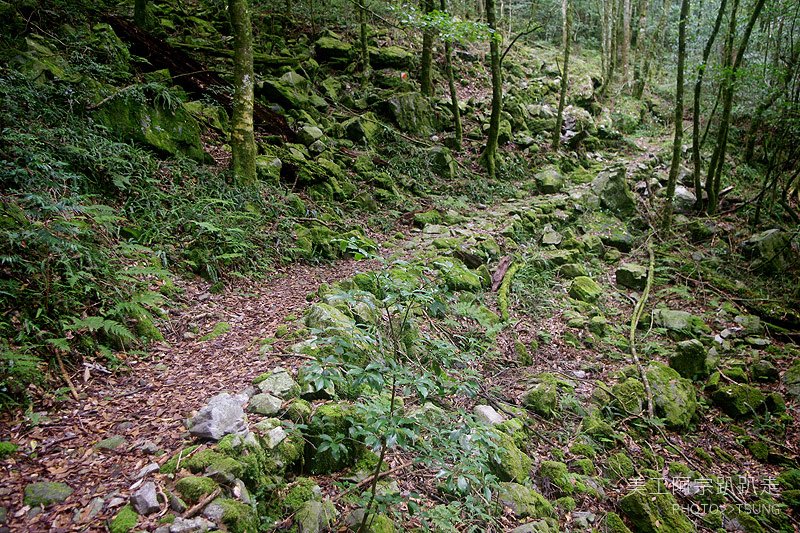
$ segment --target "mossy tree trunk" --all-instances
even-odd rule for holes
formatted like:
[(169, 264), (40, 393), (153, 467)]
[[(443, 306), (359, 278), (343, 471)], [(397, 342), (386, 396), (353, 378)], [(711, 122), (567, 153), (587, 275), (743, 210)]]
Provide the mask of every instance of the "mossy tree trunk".
[(254, 90), (253, 42), (248, 0), (229, 0), (229, 10), (234, 36), (234, 94), (231, 135), (232, 167), (235, 181), (243, 185), (253, 185), (256, 181), (256, 170), (255, 166), (256, 148), (253, 123)]
[(697, 78), (694, 85), (693, 92), (692, 141), (692, 155), (694, 186), (697, 200), (695, 206), (699, 211), (703, 206), (703, 199), (701, 177), (700, 114), (702, 86), (704, 75), (710, 54), (722, 23), (727, 4), (727, 0), (722, 0), (720, 4), (713, 28), (704, 48), (701, 62), (698, 67)]
[(666, 192), (666, 202), (664, 208), (663, 227), (668, 228), (672, 218), (673, 202), (681, 161), (681, 154), (683, 134), (684, 86), (684, 76), (686, 53), (686, 27), (688, 20), (690, 8), (690, 0), (682, 0), (680, 12), (678, 50), (676, 90), (675, 96), (674, 135), (672, 157)]
[[(457, 93), (453, 66), (452, 61), (452, 41), (445, 39), (445, 68), (448, 81), (455, 132), (455, 146), (456, 150), (460, 150), (462, 145), (463, 137), (463, 130)], [(443, 13), (447, 13), (447, 5), (446, 0), (440, 0), (440, 8)]]
[(146, 29), (148, 24), (147, 7), (147, 0), (135, 0), (134, 7), (134, 21), (137, 26), (142, 29)]
[(632, 7), (631, 0), (623, 0), (622, 15), (623, 20), (622, 29), (622, 39), (621, 54), (623, 85), (626, 86), (629, 82), (630, 53), (632, 34), (631, 26), (632, 12)]
[(644, 60), (647, 54), (646, 38), (647, 36), (647, 24), (649, 4), (648, 0), (642, 0), (639, 6), (639, 15), (638, 28), (636, 42), (636, 53), (634, 61), (632, 94), (636, 98), (641, 100), (644, 90), (645, 82), (642, 76), (644, 68)]
[(493, 180), (496, 176), (496, 158), (498, 142), (500, 120), (502, 109), (502, 76), (500, 54), (500, 48), (501, 36), (497, 29), (495, 7), (495, 0), (486, 0), (485, 5), (487, 23), (491, 32), (490, 41), (490, 60), (492, 91), (492, 107), (486, 145), (482, 156), (488, 173)]
[(555, 151), (559, 148), (563, 121), (563, 113), (565, 105), (568, 88), (570, 47), (571, 41), (570, 37), (571, 17), (571, 12), (569, 4), (569, 0), (562, 0), (562, 33), (563, 61), (561, 78), (559, 104), (556, 119), (556, 123), (552, 140), (552, 146)]
[(360, 30), (360, 46), (362, 69), (362, 73), (363, 81), (365, 82), (369, 79), (370, 73), (370, 69), (368, 43), (368, 35), (367, 12), (366, 0), (361, 0), (357, 1)]
[[(432, 73), (433, 42), (434, 36), (430, 30), (424, 30), (423, 36), (420, 79), (421, 93), (426, 96), (432, 96), (433, 92)], [(421, 0), (421, 7), (424, 14), (428, 14), (433, 11), (433, 4), (432, 0)]]

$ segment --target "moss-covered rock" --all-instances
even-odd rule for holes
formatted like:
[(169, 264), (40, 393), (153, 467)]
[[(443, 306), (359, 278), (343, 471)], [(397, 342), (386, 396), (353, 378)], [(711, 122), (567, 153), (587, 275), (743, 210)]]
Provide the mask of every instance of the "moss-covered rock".
[(609, 478), (615, 481), (631, 479), (635, 473), (633, 461), (627, 453), (620, 452), (610, 455), (607, 461), (607, 468), (606, 473)]
[(558, 386), (556, 381), (552, 379), (542, 379), (531, 387), (525, 394), (522, 401), (524, 406), (539, 415), (548, 418), (552, 417), (556, 410), (558, 405)]
[(237, 500), (229, 498), (217, 498), (209, 505), (212, 509), (207, 508), (206, 513), (220, 516), (222, 522), (231, 533), (249, 533), (258, 530), (258, 526), (259, 520), (255, 508)]
[(545, 194), (556, 194), (562, 190), (564, 183), (564, 178), (558, 170), (554, 168), (549, 168), (538, 172), (535, 176), (536, 185), (540, 193)]
[(327, 331), (334, 335), (346, 336), (354, 330), (355, 326), (355, 321), (333, 306), (323, 303), (316, 303), (311, 306), (306, 313), (304, 320), (305, 324), (309, 329)]
[(784, 373), (783, 380), (787, 392), (791, 395), (800, 400), (800, 360), (798, 360)]
[(299, 477), (293, 482), (290, 490), (282, 500), (281, 504), (286, 512), (292, 513), (296, 513), (305, 506), (306, 502), (313, 501), (321, 501), (321, 490), (318, 484), (312, 479), (304, 477)]
[[(306, 463), (311, 474), (326, 474), (338, 471), (354, 464), (362, 453), (362, 446), (354, 443), (350, 440), (349, 431), (352, 426), (355, 410), (351, 405), (343, 403), (331, 403), (320, 406), (313, 415), (308, 425), (307, 434), (309, 445), (306, 449)], [(323, 445), (330, 440), (344, 444), (343, 449)]]
[(529, 478), (532, 462), (531, 460), (516, 444), (513, 437), (500, 431), (496, 440), (497, 448), (496, 457), (493, 457), (491, 463), (492, 469), (496, 476), (502, 481), (513, 481), (519, 483), (525, 483)]
[(321, 63), (331, 63), (340, 66), (346, 65), (350, 60), (352, 49), (352, 45), (342, 40), (341, 37), (332, 32), (328, 32), (317, 40), (314, 44), (315, 54), (316, 59)]
[(440, 224), (442, 221), (442, 216), (440, 212), (436, 209), (432, 209), (414, 215), (414, 225), (421, 228), (429, 224)]
[(645, 288), (647, 276), (647, 269), (643, 266), (631, 263), (622, 263), (617, 268), (615, 272), (616, 282), (619, 286), (641, 291)]
[(319, 533), (330, 530), (336, 520), (337, 512), (333, 503), (328, 500), (322, 501), (311, 500), (305, 502), (302, 507), (298, 510), (294, 518), (300, 532)]
[(595, 302), (603, 293), (602, 287), (589, 277), (585, 276), (579, 276), (574, 278), (569, 289), (569, 295), (577, 300), (585, 302)]
[(683, 311), (660, 308), (653, 311), (653, 320), (656, 326), (661, 327), (666, 329), (670, 335), (680, 338), (689, 338), (712, 332), (702, 319), (687, 312)]
[(701, 380), (707, 378), (712, 367), (712, 363), (709, 359), (707, 351), (701, 342), (695, 339), (690, 339), (678, 343), (676, 347), (676, 352), (670, 356), (669, 363), (682, 377), (692, 380)]
[(213, 492), (218, 486), (217, 482), (210, 478), (202, 476), (188, 476), (179, 480), (176, 485), (177, 492), (181, 495), (182, 499), (191, 504), (197, 503), (205, 496)]
[(592, 188), (594, 192), (600, 200), (600, 205), (614, 214), (621, 217), (626, 218), (633, 216), (636, 210), (635, 199), (625, 179), (625, 167), (616, 167), (601, 171), (592, 182)]
[(18, 446), (10, 441), (0, 441), (0, 460), (4, 459), (13, 455), (17, 452)]
[(426, 97), (417, 92), (409, 92), (391, 96), (379, 106), (380, 112), (389, 118), (401, 131), (417, 135), (429, 135), (433, 133), (434, 127), (433, 118), (434, 114), (430, 104)]
[(108, 522), (108, 526), (110, 533), (127, 533), (134, 529), (138, 522), (138, 515), (131, 505), (126, 505)]
[(499, 497), (502, 504), (511, 509), (516, 516), (522, 518), (538, 518), (555, 517), (555, 512), (550, 502), (539, 493), (532, 489), (518, 483), (512, 482), (504, 482), (500, 484)]
[(625, 525), (621, 517), (617, 513), (613, 512), (608, 512), (605, 516), (603, 520), (604, 529), (605, 533), (632, 533), (630, 529)]
[(778, 229), (770, 229), (751, 236), (742, 244), (742, 250), (745, 256), (754, 260), (754, 267), (763, 269), (774, 272), (778, 272), (785, 268), (789, 261), (791, 256), (791, 235)]
[(645, 388), (641, 381), (631, 377), (622, 382), (615, 385), (612, 389), (614, 405), (622, 412), (624, 416), (641, 414), (646, 400)]
[(652, 390), (654, 407), (657, 415), (663, 418), (665, 424), (668, 428), (676, 430), (686, 430), (694, 417), (697, 407), (696, 391), (690, 382), (679, 375), (674, 369), (657, 362), (653, 362), (647, 367), (646, 372)]
[(73, 493), (73, 489), (64, 483), (58, 482), (34, 482), (27, 485), (24, 490), (23, 503), (28, 506), (34, 507), (39, 506), (48, 506), (57, 503), (63, 502)]
[(479, 292), (482, 288), (482, 279), (478, 274), (466, 267), (462, 261), (452, 257), (440, 257), (432, 260), (432, 265), (439, 271), (447, 286), (451, 290), (457, 290), (473, 292)]
[(541, 486), (553, 489), (560, 495), (568, 495), (576, 491), (566, 464), (558, 461), (551, 461), (542, 461), (539, 467), (537, 477), (539, 478)]
[(635, 530), (645, 533), (683, 533), (697, 531), (692, 522), (687, 518), (673, 495), (657, 480), (649, 480), (642, 486), (630, 492), (620, 500), (620, 507), (633, 525)]
[(382, 46), (378, 48), (369, 47), (369, 53), (371, 66), (376, 69), (401, 69), (408, 70), (415, 64), (415, 55), (401, 46), (392, 45), (390, 46)]
[(573, 279), (582, 276), (587, 278), (589, 274), (588, 271), (584, 265), (575, 263), (570, 263), (562, 265), (559, 269), (559, 274), (563, 277), (567, 279)]
[(378, 118), (372, 112), (368, 112), (345, 121), (342, 125), (348, 139), (354, 142), (363, 143), (367, 145), (372, 145), (376, 143), (383, 128)]
[(760, 411), (765, 401), (765, 395), (758, 389), (746, 384), (738, 384), (734, 383), (721, 386), (710, 395), (714, 403), (728, 415), (735, 418), (744, 418), (749, 417)]
[(200, 138), (200, 128), (198, 123), (181, 103), (169, 109), (158, 103), (150, 104), (134, 98), (128, 98), (123, 95), (112, 99), (101, 107), (95, 114), (96, 119), (123, 140), (142, 143), (151, 147), (160, 153), (170, 155), (183, 155), (199, 161), (205, 160), (207, 156), (203, 150)]

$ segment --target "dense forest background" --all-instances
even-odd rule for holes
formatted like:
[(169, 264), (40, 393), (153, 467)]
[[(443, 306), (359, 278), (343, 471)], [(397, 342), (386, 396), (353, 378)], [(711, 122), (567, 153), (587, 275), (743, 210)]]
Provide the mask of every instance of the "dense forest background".
[[(0, 458), (12, 481), (0, 494), (0, 523), (19, 531), (54, 527), (132, 529), (227, 527), (234, 531), (347, 527), (353, 530), (678, 531), (694, 530), (794, 531), (800, 499), (797, 409), (800, 394), (798, 246), (800, 222), (800, 4), (794, 0), (615, 0), (395, 2), (372, 0), (138, 0), (127, 2), (0, 0), (0, 402), (4, 432)], [(122, 423), (151, 396), (138, 438), (165, 432), (143, 486), (120, 474), (151, 462), (139, 441), (108, 421), (92, 429), (79, 413)], [(210, 395), (251, 389), (245, 402), (254, 430), (244, 417), (218, 434), (194, 431), (216, 409)], [(720, 483), (749, 476), (769, 485), (769, 491), (705, 494), (704, 479)], [(73, 466), (80, 453), (101, 465), (113, 475)], [(179, 421), (196, 413), (191, 436)], [(640, 498), (632, 479), (658, 497)], [(193, 394), (182, 394), (175, 381), (192, 383)], [(675, 492), (683, 477), (694, 487)]]

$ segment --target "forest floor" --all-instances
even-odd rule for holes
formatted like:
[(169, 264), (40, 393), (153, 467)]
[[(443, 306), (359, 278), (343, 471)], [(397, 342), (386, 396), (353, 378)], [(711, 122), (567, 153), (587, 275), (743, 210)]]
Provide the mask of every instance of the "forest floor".
[[(9, 509), (7, 525), (18, 531), (100, 530), (141, 483), (136, 474), (151, 461), (163, 463), (187, 442), (186, 420), (212, 396), (224, 391), (235, 393), (246, 389), (257, 375), (279, 366), (295, 371), (305, 359), (286, 350), (288, 339), (265, 345), (263, 341), (276, 336), (279, 325), (298, 320), (317, 288), (380, 267), (380, 261), (343, 260), (319, 266), (293, 265), (265, 280), (232, 282), (222, 294), (211, 294), (207, 283), (195, 280), (177, 281), (180, 296), (165, 325), (166, 341), (153, 347), (147, 355), (130, 356), (128, 373), (107, 374), (91, 366), (73, 377), (81, 401), (66, 400), (43, 412), (7, 415), (0, 422), (3, 434), (20, 444), (22, 453), (3, 463), (4, 477), (0, 500)], [(484, 399), (519, 405), (532, 376), (547, 372), (567, 381), (576, 398), (590, 398), (599, 382), (613, 382), (615, 373), (630, 363), (629, 356), (603, 341), (595, 344), (568, 305), (569, 279), (556, 275), (538, 286), (535, 293), (517, 296), (512, 324), (495, 341), (501, 358), (482, 365)], [(447, 226), (430, 226), (385, 241), (380, 253), (387, 259), (419, 259), (431, 254), (435, 238), (482, 234), (498, 236), (514, 215), (545, 204), (556, 207), (553, 220), (567, 219), (566, 198), (589, 186), (571, 183), (566, 194), (525, 194), (489, 207), (474, 207), (463, 213), (461, 222)], [(773, 479), (781, 469), (755, 460), (738, 444), (718, 415), (706, 410), (692, 435), (664, 434), (649, 445), (652, 453), (719, 476), (731, 476), (745, 468), (750, 476)], [(600, 304), (611, 331), (625, 337), (635, 299), (614, 284), (615, 263), (588, 262), (592, 276), (605, 289)], [(678, 279), (657, 287), (653, 299), (674, 309), (689, 310), (698, 315), (717, 318), (710, 325), (714, 331), (737, 327), (731, 314), (719, 313), (719, 302), (695, 293), (689, 294)], [(529, 447), (529, 454), (542, 460), (551, 458), (553, 446), (568, 449), (580, 427), (581, 416), (567, 414), (559, 421), (536, 418), (540, 431)], [(35, 480), (63, 481), (76, 490), (70, 498), (41, 512), (22, 505), (23, 486)], [(582, 495), (576, 512), (562, 515), (561, 523), (575, 528), (577, 517), (613, 509), (614, 496), (625, 493), (626, 483), (607, 487), (600, 502)], [(434, 473), (417, 464), (393, 476), (401, 493), (435, 491)], [(798, 456), (800, 414), (790, 410), (793, 421), (779, 446), (790, 456)], [(548, 250), (536, 240), (515, 251), (529, 258)], [(711, 465), (704, 458), (715, 449), (726, 450), (732, 460)], [(641, 153), (624, 161), (631, 172), (650, 156), (647, 143)], [(647, 261), (642, 241), (624, 256), (624, 261)], [(316, 478), (327, 494), (336, 495), (336, 475)], [(531, 348), (531, 363), (519, 365), (518, 344)], [(633, 456), (647, 451), (628, 436), (626, 446)], [(410, 458), (389, 454), (389, 467), (401, 466)], [(486, 305), (497, 310), (496, 294), (486, 293)], [(667, 345), (672, 342), (654, 333), (649, 343)], [(502, 519), (511, 529), (518, 522), (510, 515)], [(461, 408), (472, 409), (476, 400), (462, 400)], [(792, 361), (788, 358), (777, 360), (782, 367)], [(340, 502), (342, 510), (352, 504)]]

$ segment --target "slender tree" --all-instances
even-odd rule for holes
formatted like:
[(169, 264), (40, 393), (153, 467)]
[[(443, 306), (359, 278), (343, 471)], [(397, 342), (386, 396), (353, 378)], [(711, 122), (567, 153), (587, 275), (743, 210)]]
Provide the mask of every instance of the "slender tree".
[(483, 154), (483, 158), (488, 173), (491, 178), (496, 178), (496, 156), (498, 143), (500, 119), (502, 110), (502, 77), (500, 51), (501, 36), (496, 26), (495, 0), (486, 0), (485, 5), (487, 25), (490, 31), (490, 59), (492, 90), (492, 107), (486, 145)]
[(568, 88), (570, 48), (570, 42), (571, 12), (569, 4), (569, 0), (562, 0), (562, 32), (563, 62), (561, 76), (559, 104), (556, 119), (556, 124), (552, 139), (552, 146), (555, 151), (559, 148), (563, 118), (563, 113), (565, 105)]
[(367, 7), (366, 4), (367, 0), (358, 0), (357, 5), (360, 29), (360, 46), (363, 80), (367, 81), (370, 75), (370, 69), (368, 43)]
[(647, 21), (649, 4), (649, 0), (641, 0), (639, 7), (639, 17), (636, 44), (636, 53), (634, 61), (632, 93), (635, 98), (641, 99), (643, 95), (645, 85), (645, 81), (642, 77), (643, 74), (644, 60), (647, 55)]
[(248, 0), (229, 0), (229, 8), (231, 23), (234, 35), (234, 94), (231, 135), (232, 163), (234, 177), (237, 182), (244, 185), (254, 184), (256, 180), (256, 170), (255, 166), (256, 148), (253, 123), (254, 90), (253, 42)]
[(674, 135), (672, 157), (667, 187), (663, 221), (664, 227), (668, 227), (671, 222), (673, 206), (673, 202), (681, 160), (681, 155), (683, 132), (684, 90), (684, 76), (686, 53), (686, 27), (690, 9), (690, 0), (682, 0), (680, 12), (676, 90), (675, 99)]
[(726, 50), (726, 66), (724, 70), (722, 98), (723, 108), (719, 128), (717, 132), (717, 142), (709, 165), (709, 169), (706, 180), (706, 192), (709, 200), (706, 208), (707, 214), (715, 214), (718, 206), (722, 172), (726, 154), (735, 86), (737, 74), (744, 56), (752, 31), (765, 4), (765, 0), (757, 0), (734, 58), (732, 58), (734, 45), (736, 24), (736, 14), (738, 6), (738, 0), (734, 0)]
[(134, 5), (134, 21), (136, 25), (143, 29), (147, 27), (148, 23), (147, 8), (148, 0), (135, 0)]
[[(431, 96), (433, 92), (432, 73), (432, 62), (433, 42), (434, 36), (432, 31), (426, 28), (423, 32), (423, 36), (420, 79), (421, 91), (423, 95)], [(433, 9), (433, 4), (432, 0), (421, 0), (422, 4), (422, 9), (425, 14), (429, 14)]]
[(632, 7), (631, 0), (623, 0), (622, 16), (623, 20), (622, 29), (622, 44), (621, 49), (622, 77), (623, 85), (627, 85), (629, 81), (630, 53), (632, 34), (631, 22), (632, 16)]
[(703, 203), (703, 199), (701, 177), (700, 136), (700, 112), (701, 96), (703, 80), (709, 57), (715, 40), (718, 34), (726, 8), (727, 0), (722, 0), (719, 7), (712, 31), (707, 41), (703, 51), (702, 59), (697, 71), (697, 78), (694, 86), (693, 95), (692, 138), (692, 154), (694, 187), (697, 198), (696, 203), (696, 209), (701, 210)]
[[(448, 38), (444, 38), (445, 50), (444, 58), (445, 62), (445, 68), (451, 100), (451, 106), (453, 115), (455, 134), (455, 144), (456, 150), (460, 150), (462, 145), (463, 137), (463, 131), (457, 92), (456, 88), (454, 71), (452, 63), (452, 41)], [(440, 0), (440, 8), (443, 13), (447, 13), (447, 4), (446, 0)]]

